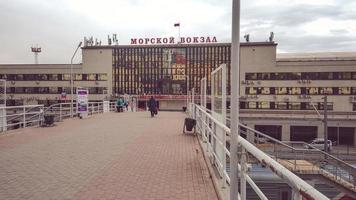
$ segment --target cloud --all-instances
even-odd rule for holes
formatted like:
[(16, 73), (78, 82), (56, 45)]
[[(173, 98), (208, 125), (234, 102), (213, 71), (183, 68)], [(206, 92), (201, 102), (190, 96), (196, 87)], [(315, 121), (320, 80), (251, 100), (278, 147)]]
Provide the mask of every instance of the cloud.
[[(33, 57), (29, 47), (34, 44), (39, 44), (43, 50), (39, 57), (40, 63), (69, 63), (76, 46), (85, 36), (93, 36), (99, 38), (105, 45), (108, 34), (117, 33), (120, 44), (130, 44), (130, 38), (141, 37), (177, 36), (177, 29), (173, 27), (174, 23), (181, 22), (181, 36), (217, 36), (219, 42), (229, 42), (231, 37), (231, 0), (152, 0), (148, 1), (138, 0), (103, 0), (99, 1), (89, 0), (1, 0), (0, 5), (0, 37), (2, 48), (0, 52), (0, 63), (33, 63)], [(287, 52), (304, 51), (356, 51), (356, 3), (352, 0), (281, 0), (251, 0), (241, 2), (241, 38), (246, 33), (250, 33), (252, 41), (266, 41), (271, 31), (275, 31), (275, 40), (279, 43), (278, 47), (279, 51)], [(80, 63), (80, 55), (75, 61)]]

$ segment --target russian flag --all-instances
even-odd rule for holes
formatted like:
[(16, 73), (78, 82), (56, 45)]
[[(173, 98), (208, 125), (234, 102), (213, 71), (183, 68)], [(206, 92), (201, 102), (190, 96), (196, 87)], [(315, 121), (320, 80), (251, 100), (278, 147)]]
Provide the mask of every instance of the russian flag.
[(175, 22), (174, 27), (179, 27), (180, 25), (180, 23), (176, 23)]

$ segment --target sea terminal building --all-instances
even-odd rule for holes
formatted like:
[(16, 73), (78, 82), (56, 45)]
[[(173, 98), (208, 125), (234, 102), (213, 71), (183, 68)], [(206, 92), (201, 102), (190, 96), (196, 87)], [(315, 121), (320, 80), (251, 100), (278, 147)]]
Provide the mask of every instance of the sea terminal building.
[[(249, 42), (241, 44), (240, 77), (241, 84), (240, 99), (241, 120), (248, 125), (281, 140), (298, 140), (308, 141), (317, 137), (323, 137), (324, 132), (322, 123), (318, 114), (323, 114), (323, 96), (328, 95), (329, 139), (341, 145), (345, 144), (356, 145), (355, 127), (356, 97), (356, 53), (349, 53), (345, 52), (335, 53), (276, 54), (277, 43), (271, 42)], [(104, 99), (113, 99), (124, 94), (134, 95), (138, 97), (140, 107), (145, 108), (146, 99), (153, 95), (158, 99), (160, 110), (181, 110), (185, 103), (187, 89), (196, 88), (196, 93), (200, 92), (200, 79), (204, 77), (208, 78), (208, 94), (210, 90), (210, 73), (221, 64), (226, 63), (228, 71), (228, 83), (230, 79), (230, 43), (187, 44), (181, 44), (129, 45), (87, 46), (82, 47), (82, 63), (74, 65), (75, 79), (74, 83), (75, 87), (88, 87), (90, 92), (89, 101), (100, 101)], [(48, 104), (70, 100), (70, 65), (63, 64), (55, 65), (44, 64), (34, 65), (25, 64), (23, 65), (0, 65), (0, 79), (7, 79), (7, 105), (15, 105), (39, 103)], [(227, 92), (231, 91), (228, 85)]]

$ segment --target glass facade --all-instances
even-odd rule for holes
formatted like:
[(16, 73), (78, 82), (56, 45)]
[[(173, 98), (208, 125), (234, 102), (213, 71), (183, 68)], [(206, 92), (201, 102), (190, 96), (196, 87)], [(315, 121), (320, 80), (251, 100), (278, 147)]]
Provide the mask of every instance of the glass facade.
[[(187, 90), (187, 76), (189, 83), (189, 89), (194, 87), (199, 94), (200, 90), (200, 79), (207, 76), (207, 88), (209, 93), (211, 80), (210, 76), (211, 72), (221, 64), (226, 63), (228, 69), (230, 69), (230, 44), (219, 44), (221, 45), (180, 46), (169, 47), (161, 46), (144, 46), (114, 47), (113, 52), (113, 94), (130, 94), (147, 95), (151, 94), (170, 95), (185, 95)], [(230, 81), (230, 70), (228, 71), (228, 81)]]

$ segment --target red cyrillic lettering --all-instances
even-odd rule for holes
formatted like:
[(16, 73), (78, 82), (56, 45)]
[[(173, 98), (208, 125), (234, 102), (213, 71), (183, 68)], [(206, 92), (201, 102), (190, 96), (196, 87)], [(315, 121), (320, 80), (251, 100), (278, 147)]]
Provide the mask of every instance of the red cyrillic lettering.
[(183, 37), (180, 38), (180, 43), (185, 43), (185, 38)]
[(198, 43), (199, 41), (198, 42), (198, 37), (193, 37), (193, 43)]
[(137, 39), (135, 38), (136, 39), (131, 39), (131, 44), (137, 44)]
[(215, 36), (214, 36), (212, 40), (212, 42), (217, 42), (217, 40)]

